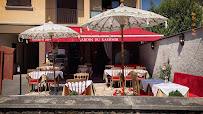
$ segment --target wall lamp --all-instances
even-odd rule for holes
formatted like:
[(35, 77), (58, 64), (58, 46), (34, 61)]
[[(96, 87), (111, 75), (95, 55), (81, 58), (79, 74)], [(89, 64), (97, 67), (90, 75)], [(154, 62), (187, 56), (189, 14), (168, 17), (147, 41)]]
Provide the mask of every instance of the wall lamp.
[(182, 45), (184, 45), (184, 34), (182, 32), (179, 36), (179, 43)]
[(154, 49), (154, 42), (151, 42), (151, 47), (153, 51)]

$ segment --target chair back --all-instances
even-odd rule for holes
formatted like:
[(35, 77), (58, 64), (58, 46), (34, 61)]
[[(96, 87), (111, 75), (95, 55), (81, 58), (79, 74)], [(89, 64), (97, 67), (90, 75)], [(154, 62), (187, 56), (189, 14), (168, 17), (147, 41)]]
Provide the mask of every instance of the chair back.
[[(44, 66), (36, 68), (39, 69), (41, 71), (46, 71), (53, 70), (53, 66)], [(60, 67), (54, 67), (55, 71), (60, 71), (59, 68)]]
[(77, 73), (75, 74), (74, 75), (74, 79), (84, 79), (88, 80), (89, 78), (89, 73)]
[(83, 67), (87, 67), (87, 65), (78, 65), (78, 68)]
[[(75, 91), (80, 95), (86, 95), (86, 81), (88, 80), (84, 79), (67, 79), (66, 81), (68, 84), (69, 94), (70, 94), (72, 90), (72, 92)], [(84, 93), (83, 91), (84, 89)]]
[(136, 96), (140, 96), (139, 82), (138, 76), (136, 72), (132, 71), (131, 70), (132, 81), (133, 91), (133, 95)]
[(57, 71), (53, 69), (43, 69), (44, 72), (45, 70), (45, 74), (44, 75), (46, 76), (46, 80), (52, 80), (54, 79), (58, 76), (55, 75), (55, 78), (54, 77), (54, 71)]
[(133, 67), (124, 67), (124, 69), (136, 69)]
[[(32, 79), (38, 79), (39, 75), (39, 69), (27, 69), (27, 74), (26, 79), (27, 77), (28, 81)], [(31, 73), (32, 72), (31, 76), (29, 73)]]
[(35, 71), (40, 71), (37, 69), (27, 69), (27, 73), (29, 73)]
[(113, 67), (110, 69), (121, 69), (121, 67)]
[(141, 69), (146, 70), (146, 67), (144, 67), (136, 66), (136, 69)]
[[(120, 80), (122, 70), (120, 69), (112, 69), (112, 80)], [(118, 77), (119, 77), (119, 78), (118, 79)]]
[(114, 67), (113, 65), (105, 65), (105, 69), (110, 69)]
[(88, 66), (86, 67), (92, 67), (92, 64), (90, 63), (86, 63), (84, 64)]

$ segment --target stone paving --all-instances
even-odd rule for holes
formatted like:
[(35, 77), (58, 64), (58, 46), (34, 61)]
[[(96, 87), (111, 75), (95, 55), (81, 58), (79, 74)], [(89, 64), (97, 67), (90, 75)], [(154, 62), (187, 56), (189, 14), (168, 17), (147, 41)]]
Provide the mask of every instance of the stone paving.
[[(20, 76), (15, 74), (13, 80), (3, 80), (2, 87), (2, 95), (19, 95), (20, 87)], [(26, 78), (26, 74), (22, 74), (22, 84), (21, 86), (22, 90), (21, 95), (32, 96), (44, 96), (55, 95), (54, 90), (54, 85), (50, 85), (52, 86), (50, 91), (46, 91), (46, 94), (43, 87), (43, 84), (41, 85), (43, 89), (43, 90), (38, 93), (36, 86), (34, 90), (28, 93), (27, 92), (28, 83)], [(113, 94), (115, 91), (117, 89), (121, 90), (121, 88), (114, 88), (110, 88), (108, 84), (108, 86), (103, 82), (96, 80), (97, 81), (93, 83), (95, 90), (95, 96), (113, 96)], [(62, 84), (59, 85), (59, 91), (57, 91), (57, 95), (62, 95), (63, 85), (64, 87), (65, 81), (63, 81)], [(30, 85), (30, 89), (31, 91), (31, 87)], [(44, 86), (45, 88), (45, 83)]]

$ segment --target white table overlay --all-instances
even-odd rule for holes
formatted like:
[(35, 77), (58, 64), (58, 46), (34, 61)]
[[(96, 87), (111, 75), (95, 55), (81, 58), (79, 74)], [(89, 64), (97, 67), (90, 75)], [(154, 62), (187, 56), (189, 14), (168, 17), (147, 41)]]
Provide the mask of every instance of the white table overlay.
[(173, 83), (169, 82), (170, 83), (166, 83), (154, 84), (152, 86), (152, 91), (155, 97), (156, 96), (157, 96), (158, 89), (160, 89), (164, 94), (168, 96), (170, 92), (178, 90), (179, 92), (180, 90), (180, 93), (184, 96), (187, 92), (189, 89), (188, 87)]
[[(40, 78), (42, 75), (46, 75), (48, 78), (53, 79), (54, 79), (54, 75), (53, 72), (54, 74), (53, 70), (52, 72), (48, 71), (34, 71), (27, 74), (33, 79), (40, 79)], [(61, 71), (55, 71), (55, 78), (57, 78), (58, 75), (62, 76), (60, 77), (63, 78), (63, 72)]]
[[(79, 91), (78, 88), (78, 82), (72, 83), (72, 84), (69, 82), (65, 84), (68, 88), (69, 85), (69, 89), (72, 91), (75, 91), (79, 93), (80, 94), (82, 94), (84, 92), (85, 88), (85, 82), (79, 82)], [(86, 83), (86, 88), (87, 88), (91, 85), (92, 87), (92, 80), (87, 80)], [(75, 89), (76, 87), (76, 91)], [(72, 90), (72, 88), (73, 88), (73, 89)]]

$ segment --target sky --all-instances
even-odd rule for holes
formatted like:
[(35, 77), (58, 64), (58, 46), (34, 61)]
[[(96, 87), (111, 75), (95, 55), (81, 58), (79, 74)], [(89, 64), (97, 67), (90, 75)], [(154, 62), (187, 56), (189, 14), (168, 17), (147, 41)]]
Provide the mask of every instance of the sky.
[[(147, 10), (150, 6), (150, 0), (142, 0), (142, 8), (143, 10)], [(153, 1), (155, 5), (159, 5), (162, 0), (151, 0)]]

